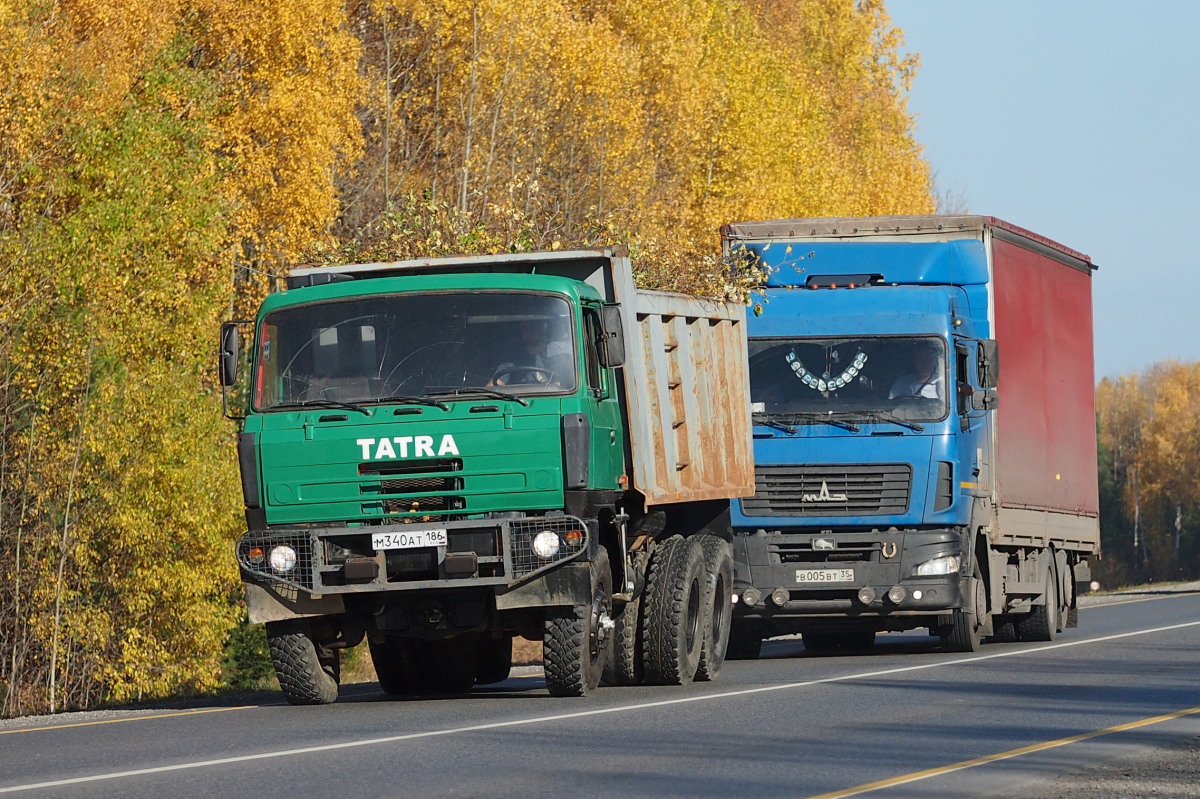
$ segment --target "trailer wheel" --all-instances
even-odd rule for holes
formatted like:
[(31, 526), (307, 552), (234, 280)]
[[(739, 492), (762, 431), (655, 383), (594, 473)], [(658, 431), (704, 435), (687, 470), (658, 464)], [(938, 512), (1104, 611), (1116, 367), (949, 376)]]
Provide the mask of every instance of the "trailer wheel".
[(319, 653), (308, 622), (303, 619), (266, 623), (266, 632), (269, 651), (281, 689), (290, 705), (312, 705), (333, 703), (338, 696), (340, 672), (340, 664), (337, 652), (322, 657)]
[(732, 601), (731, 597), (733, 564), (731, 548), (728, 542), (714, 535), (703, 534), (698, 539), (702, 551), (707, 580), (707, 605), (711, 622), (705, 626), (700, 658), (695, 677), (698, 682), (716, 679), (726, 658), (732, 615)]
[(949, 624), (939, 634), (944, 645), (950, 652), (974, 652), (979, 650), (982, 635), (981, 631), (987, 616), (986, 598), (986, 588), (977, 558), (976, 557), (969, 585), (973, 594), (973, 610), (955, 609), (949, 615)]
[(606, 549), (600, 545), (596, 558), (591, 563), (592, 602), (588, 606), (552, 610), (545, 620), (543, 642), (543, 657), (546, 686), (552, 696), (584, 696), (593, 692), (598, 686), (612, 647), (611, 627), (612, 591), (612, 578)]
[(644, 596), (643, 641), (643, 669), (646, 682), (653, 684), (686, 685), (694, 680), (699, 664), (705, 628), (709, 621), (706, 580), (702, 549), (693, 541), (674, 536), (662, 541), (652, 557)]
[(386, 695), (395, 696), (419, 692), (422, 688), (412, 640), (394, 637), (387, 637), (381, 641), (369, 640), (368, 645), (380, 688)]
[(762, 635), (754, 624), (749, 622), (731, 623), (729, 642), (726, 655), (729, 660), (754, 660), (760, 657), (763, 640)]
[(1045, 580), (1045, 605), (1035, 605), (1031, 612), (1015, 621), (1018, 633), (1022, 641), (1051, 641), (1056, 638), (1059, 627), (1060, 610), (1057, 586), (1053, 568), (1048, 568)]
[(612, 634), (613, 644), (609, 659), (603, 674), (603, 681), (608, 684), (620, 686), (639, 685), (643, 678), (641, 663), (641, 595), (626, 604), (620, 614), (615, 617)]
[(497, 638), (487, 636), (483, 637), (479, 644), (479, 652), (477, 673), (473, 682), (477, 685), (486, 685), (498, 683), (508, 679), (512, 664), (512, 647), (513, 637), (508, 634), (504, 634)]

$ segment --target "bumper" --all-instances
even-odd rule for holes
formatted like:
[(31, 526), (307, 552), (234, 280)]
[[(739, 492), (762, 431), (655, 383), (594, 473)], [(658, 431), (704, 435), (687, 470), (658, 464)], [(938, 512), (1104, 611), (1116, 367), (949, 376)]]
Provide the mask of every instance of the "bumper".
[[(486, 588), (497, 594), (515, 591), (546, 572), (552, 571), (587, 553), (594, 534), (585, 522), (570, 515), (509, 519), (469, 520), (378, 527), (285, 527), (246, 532), (236, 543), (236, 555), (244, 581), (283, 596), (333, 597), (353, 594), (441, 589)], [(434, 530), (445, 530), (447, 545), (375, 550), (371, 541), (372, 533), (406, 533), (415, 535)], [(532, 546), (534, 537), (548, 530), (557, 534), (560, 545), (550, 558), (537, 555)], [(290, 569), (278, 569), (272, 563), (294, 561)], [(272, 558), (277, 551), (287, 557)]]
[[(958, 530), (837, 532), (758, 531), (734, 531), (736, 615), (741, 618), (760, 620), (855, 616), (860, 617), (928, 616), (963, 607), (962, 534)], [(917, 567), (928, 561), (957, 555), (960, 568), (949, 574), (917, 576)]]

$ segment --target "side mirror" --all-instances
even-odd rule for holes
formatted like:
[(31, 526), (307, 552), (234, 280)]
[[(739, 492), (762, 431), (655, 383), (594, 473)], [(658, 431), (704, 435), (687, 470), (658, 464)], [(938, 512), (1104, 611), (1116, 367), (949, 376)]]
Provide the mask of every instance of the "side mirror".
[(971, 407), (975, 410), (990, 410), (995, 409), (998, 405), (998, 391), (994, 388), (982, 388), (974, 391), (971, 397)]
[(221, 386), (228, 387), (235, 385), (237, 377), (239, 354), (239, 333), (238, 322), (227, 322), (222, 325), (220, 337), (219, 368), (219, 378)]
[(610, 368), (623, 366), (625, 359), (625, 350), (622, 320), (619, 307), (614, 305), (609, 305), (600, 308), (600, 320), (602, 328), (600, 332), (600, 339), (597, 343), (600, 362), (602, 366)]
[(978, 342), (979, 347), (977, 360), (979, 384), (984, 388), (993, 389), (998, 386), (999, 373), (998, 346), (996, 341), (992, 339), (983, 339)]

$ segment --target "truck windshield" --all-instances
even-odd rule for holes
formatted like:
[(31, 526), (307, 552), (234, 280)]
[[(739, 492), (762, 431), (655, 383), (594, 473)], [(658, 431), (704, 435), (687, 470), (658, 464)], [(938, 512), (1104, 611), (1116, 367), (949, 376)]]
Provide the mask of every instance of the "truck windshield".
[(477, 391), (518, 395), (573, 393), (577, 383), (571, 305), (561, 296), (528, 293), (475, 291), (384, 295), (306, 304), (273, 311), (264, 318), (259, 331), (253, 404), (258, 411), (333, 402), (358, 404), (435, 397), (445, 398)]
[(833, 418), (871, 423), (893, 421), (907, 427), (906, 422), (936, 421), (945, 418), (948, 410), (946, 344), (940, 337), (878, 337), (834, 338), (752, 339), (749, 343), (752, 411), (792, 424), (814, 424), (813, 419)]

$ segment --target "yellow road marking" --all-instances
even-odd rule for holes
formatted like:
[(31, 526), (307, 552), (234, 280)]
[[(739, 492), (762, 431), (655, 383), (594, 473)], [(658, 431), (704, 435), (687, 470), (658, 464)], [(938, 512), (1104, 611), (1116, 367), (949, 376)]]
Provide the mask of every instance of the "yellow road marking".
[(255, 708), (255, 705), (220, 708), (194, 709), (180, 712), (111, 719), (15, 729), (0, 730), (0, 735), (9, 734), (39, 732), (49, 730), (57, 730), (98, 725), (152, 720), (177, 717)]
[(1050, 749), (1113, 733), (1127, 731), (1199, 713), (1199, 706), (1171, 713), (1130, 722), (1098, 730), (1027, 746), (952, 764), (862, 785), (852, 788), (813, 796), (808, 799), (839, 799), (858, 795), (885, 788), (893, 787), (973, 767)]

